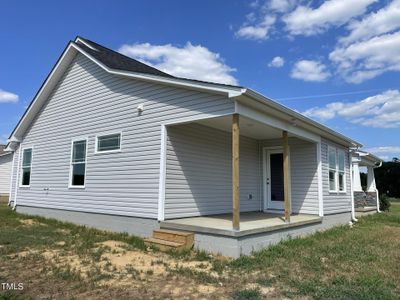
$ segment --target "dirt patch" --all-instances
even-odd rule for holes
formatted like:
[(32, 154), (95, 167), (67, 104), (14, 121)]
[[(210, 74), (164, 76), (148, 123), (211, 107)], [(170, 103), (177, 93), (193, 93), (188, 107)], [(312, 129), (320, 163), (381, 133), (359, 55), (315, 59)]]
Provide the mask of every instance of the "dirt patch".
[(39, 222), (33, 219), (20, 219), (19, 222), (24, 226), (30, 226), (45, 225), (45, 224)]

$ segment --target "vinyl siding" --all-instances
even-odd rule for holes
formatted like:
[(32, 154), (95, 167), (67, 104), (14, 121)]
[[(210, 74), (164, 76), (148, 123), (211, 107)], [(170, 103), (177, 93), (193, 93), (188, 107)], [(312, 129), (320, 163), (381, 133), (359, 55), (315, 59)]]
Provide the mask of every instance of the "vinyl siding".
[[(31, 188), (18, 188), (18, 205), (30, 206), (151, 218), (157, 218), (158, 200), (161, 123), (177, 121), (189, 117), (204, 118), (233, 113), (234, 105), (232, 101), (224, 96), (177, 88), (124, 78), (109, 74), (85, 57), (79, 54), (72, 63), (26, 133), (22, 145), (33, 145)], [(80, 137), (88, 138), (88, 145), (86, 171), (86, 189), (68, 189), (70, 166), (71, 140)], [(111, 153), (95, 154), (95, 136), (110, 132), (122, 132), (121, 152)], [(144, 104), (144, 112), (139, 116), (136, 109), (139, 104)]]
[[(351, 210), (351, 201), (350, 172), (350, 168), (349, 149), (324, 139), (323, 138), (321, 145), (322, 167), (323, 189), (323, 201), (324, 213), (325, 215), (352, 211)], [(345, 151), (345, 167), (346, 193), (333, 193), (329, 192), (329, 180), (328, 157), (328, 145)]]
[(6, 155), (0, 156), (0, 195), (6, 194), (7, 196), (9, 193), (10, 188), (11, 172), (13, 158), (13, 155), (9, 154), (10, 155)]
[[(318, 178), (317, 169), (316, 144), (295, 138), (289, 138), (290, 173), (291, 194), (291, 208), (293, 213), (318, 214)], [(262, 147), (267, 147), (282, 146), (282, 141), (280, 140), (266, 140), (261, 143)]]
[[(231, 133), (197, 124), (187, 124), (183, 125), (168, 127), (166, 172), (166, 185), (165, 218), (173, 218), (228, 213), (232, 211)], [(260, 180), (259, 147), (257, 140), (241, 136), (240, 141), (240, 197), (241, 211), (260, 211)], [(252, 194), (252, 199), (248, 199), (248, 194)]]

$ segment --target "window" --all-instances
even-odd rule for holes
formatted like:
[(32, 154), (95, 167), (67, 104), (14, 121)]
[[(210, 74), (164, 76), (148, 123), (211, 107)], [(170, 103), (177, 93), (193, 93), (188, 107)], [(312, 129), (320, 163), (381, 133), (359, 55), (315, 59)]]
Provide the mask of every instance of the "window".
[(21, 186), (30, 186), (31, 171), (32, 159), (32, 148), (28, 148), (23, 150), (22, 167)]
[(104, 152), (119, 151), (121, 148), (121, 135), (122, 134), (118, 133), (116, 134), (112, 134), (100, 136), (97, 137), (96, 150), (96, 152)]
[(341, 150), (331, 147), (328, 148), (329, 171), (329, 192), (346, 192), (345, 185), (345, 151)]
[(340, 150), (338, 150), (338, 179), (339, 191), (343, 192), (344, 190), (345, 192), (345, 155), (344, 151)]
[(71, 165), (70, 178), (70, 187), (85, 187), (85, 181), (86, 159), (86, 154), (87, 140), (77, 140), (72, 142), (72, 148)]
[(337, 175), (336, 177), (337, 172), (336, 163), (336, 149), (334, 148), (329, 147), (328, 149), (329, 169), (329, 190), (332, 191), (336, 191), (336, 181)]

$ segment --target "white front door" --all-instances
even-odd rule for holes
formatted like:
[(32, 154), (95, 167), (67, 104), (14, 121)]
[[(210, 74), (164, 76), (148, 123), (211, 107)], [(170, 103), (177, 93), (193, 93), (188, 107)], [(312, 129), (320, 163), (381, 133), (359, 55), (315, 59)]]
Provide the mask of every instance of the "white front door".
[(283, 150), (276, 148), (274, 149), (264, 149), (264, 174), (263, 178), (264, 182), (264, 210), (284, 210), (284, 181), (283, 158)]

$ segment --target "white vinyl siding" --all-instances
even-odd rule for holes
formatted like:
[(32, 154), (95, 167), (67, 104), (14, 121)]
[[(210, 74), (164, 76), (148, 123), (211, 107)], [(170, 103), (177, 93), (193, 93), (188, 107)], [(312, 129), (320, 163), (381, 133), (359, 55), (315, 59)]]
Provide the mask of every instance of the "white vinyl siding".
[(9, 194), (10, 190), (11, 168), (12, 170), (13, 155), (11, 154), (6, 154), (8, 155), (4, 155), (0, 156), (0, 195), (5, 195)]
[[(290, 185), (291, 209), (293, 213), (318, 214), (319, 205), (318, 200), (318, 183), (316, 147), (315, 143), (308, 142), (297, 138), (289, 138), (290, 174)], [(273, 140), (267, 140), (262, 142), (262, 147), (269, 147), (280, 146), (282, 145), (282, 141), (278, 139)]]
[[(35, 144), (33, 166), (34, 173), (31, 179), (31, 187), (29, 191), (22, 189), (18, 191), (18, 205), (30, 206), (140, 217), (157, 218), (158, 202), (161, 124), (189, 118), (207, 118), (234, 113), (234, 102), (225, 96), (184, 89), (119, 77), (108, 73), (79, 53), (73, 61), (26, 133), (23, 142)], [(85, 189), (69, 189), (69, 179), (71, 156), (71, 139), (81, 136), (88, 136)], [(96, 136), (103, 132), (123, 132), (123, 151), (112, 153), (112, 155), (95, 155)], [(139, 116), (137, 106), (144, 104), (144, 111)]]
[[(351, 209), (350, 181), (350, 168), (349, 149), (324, 139), (323, 138), (321, 145), (322, 167), (323, 189), (323, 200), (324, 214), (332, 214), (345, 212), (349, 212)], [(337, 188), (336, 192), (330, 191), (329, 180), (329, 167), (328, 148), (336, 149), (337, 153), (341, 151), (344, 153), (344, 190), (340, 192)], [(340, 169), (338, 167), (336, 170)]]
[[(165, 218), (171, 218), (230, 213), (232, 209), (232, 190), (231, 133), (198, 124), (186, 124), (167, 128), (166, 192), (165, 209)], [(259, 148), (257, 140), (241, 136), (240, 141), (240, 208), (242, 212), (260, 210), (260, 185)], [(250, 200), (249, 194), (253, 195)]]

